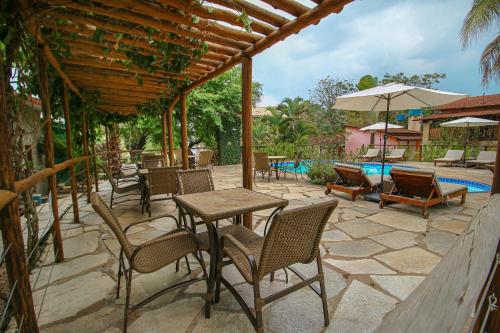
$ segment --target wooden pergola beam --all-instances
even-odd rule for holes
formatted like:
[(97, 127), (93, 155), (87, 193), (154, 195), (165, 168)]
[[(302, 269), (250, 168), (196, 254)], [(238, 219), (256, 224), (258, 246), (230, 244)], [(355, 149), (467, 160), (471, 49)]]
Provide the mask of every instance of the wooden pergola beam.
[(188, 140), (187, 117), (187, 108), (186, 101), (187, 95), (185, 91), (181, 91), (179, 103), (180, 103), (181, 133), (181, 137), (182, 159), (182, 165), (184, 170), (189, 169), (188, 152)]
[(179, 96), (176, 96), (169, 106), (168, 111), (167, 117), (168, 139), (168, 152), (169, 156), (170, 166), (175, 166), (174, 140), (173, 137), (173, 114), (175, 106), (178, 102), (179, 100)]
[(248, 1), (242, 0), (231, 0), (230, 2), (226, 0), (210, 0), (212, 3), (239, 11), (243, 10), (252, 17), (277, 27), (280, 27), (289, 22), (288, 19), (277, 14), (260, 7), (257, 5)]
[[(253, 123), (252, 114), (252, 58), (244, 56), (242, 64), (242, 149), (243, 187), (252, 190), (253, 186), (252, 167), (252, 121)], [(245, 214), (243, 218), (243, 225), (251, 230), (252, 228), (252, 213), (249, 214)]]
[(243, 51), (233, 57), (223, 65), (194, 82), (187, 89), (188, 92), (200, 86), (235, 66), (241, 62), (243, 55), (252, 57), (260, 53), (280, 41), (301, 30), (314, 22), (317, 22), (331, 13), (339, 13), (345, 5), (353, 0), (324, 0), (322, 3), (294, 20), (287, 23), (278, 30), (272, 33), (265, 38), (255, 43), (256, 44)]
[(309, 7), (305, 6), (298, 2), (293, 0), (261, 0), (266, 3), (267, 3), (273, 7), (274, 8), (281, 10), (290, 14), (296, 17), (298, 17), (308, 12), (310, 9)]
[[(234, 26), (244, 27), (244, 24), (240, 17), (233, 12), (215, 7), (209, 7), (193, 2), (186, 2), (175, 0), (159, 0), (161, 3), (178, 9), (209, 20), (220, 21), (230, 24)], [(252, 30), (262, 34), (267, 35), (276, 30), (276, 28), (265, 23), (257, 21), (252, 21), (251, 26)]]

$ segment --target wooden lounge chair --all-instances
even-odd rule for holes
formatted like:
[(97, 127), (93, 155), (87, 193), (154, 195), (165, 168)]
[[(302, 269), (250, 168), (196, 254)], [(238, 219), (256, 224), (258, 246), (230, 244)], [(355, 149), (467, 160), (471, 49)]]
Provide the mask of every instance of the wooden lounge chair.
[(264, 178), (264, 174), (267, 173), (268, 177), (267, 178), (269, 183), (272, 173), (276, 171), (275, 170), (271, 165), (269, 162), (268, 155), (266, 152), (255, 152), (253, 153), (254, 161), (254, 182), (255, 180), (256, 174), (260, 172), (262, 174), (262, 178)]
[[(217, 266), (217, 285), (224, 284), (237, 300), (257, 332), (263, 333), (263, 315), (262, 310), (264, 306), (291, 293), (308, 286), (321, 298), (322, 303), (325, 327), (329, 325), (328, 305), (319, 245), (325, 225), (338, 203), (338, 199), (280, 212), (275, 215), (266, 236), (263, 237), (249, 230), (248, 231), (253, 237), (248, 236), (239, 240), (227, 234), (221, 237), (221, 245), (224, 255), (229, 257), (247, 283), (253, 286), (254, 297), (253, 312), (238, 292), (225, 278), (222, 270), (224, 263), (220, 260)], [(289, 269), (300, 278), (300, 282), (265, 297), (261, 296), (261, 281), (268, 275), (285, 268)], [(316, 261), (317, 269), (313, 276), (305, 276), (291, 266), (297, 263), (307, 264)], [(216, 301), (219, 297), (220, 286), (216, 290)], [(319, 281), (319, 287), (313, 284)]]
[(378, 157), (380, 153), (380, 149), (376, 148), (371, 148), (373, 149), (368, 149), (368, 150), (364, 156), (363, 154), (360, 158), (364, 161), (371, 161), (377, 158), (379, 158)]
[(380, 208), (383, 208), (386, 202), (396, 202), (408, 204), (421, 207), (424, 218), (429, 218), (428, 208), (435, 205), (445, 202), (452, 198), (461, 196), (461, 204), (465, 203), (467, 191), (467, 187), (463, 185), (452, 184), (439, 182), (434, 170), (422, 169), (414, 169), (393, 167), (390, 173), (391, 177), (394, 182), (393, 186), (389, 193), (381, 193)]
[(434, 159), (434, 166), (436, 166), (438, 162), (439, 163), (443, 163), (453, 165), (453, 163), (456, 163), (462, 161), (464, 154), (464, 150), (448, 150), (446, 154), (443, 158), (440, 158)]
[(364, 193), (370, 193), (375, 191), (380, 184), (380, 176), (372, 175), (374, 176), (368, 176), (360, 166), (347, 164), (337, 163), (333, 166), (338, 176), (338, 177), (335, 183), (327, 183), (325, 193), (329, 195), (333, 189), (350, 195), (352, 202), (356, 200), (357, 195)]
[(388, 156), (385, 156), (385, 159), (390, 162), (395, 162), (404, 160), (404, 156), (406, 149), (393, 149)]
[[(92, 207), (100, 216), (112, 230), (120, 244), (120, 248), (116, 298), (119, 298), (121, 277), (124, 276), (126, 283), (126, 296), (124, 314), (124, 323), (123, 332), (127, 331), (128, 316), (134, 311), (170, 291), (204, 280), (208, 280), (204, 261), (197, 256), (198, 249), (196, 236), (188, 230), (181, 228), (179, 223), (174, 216), (166, 214), (133, 222), (123, 229), (121, 224), (99, 195), (94, 192), (91, 196)], [(202, 268), (202, 276), (185, 280), (165, 288), (132, 306), (130, 306), (130, 298), (132, 285), (133, 271), (143, 274), (152, 273), (192, 253)], [(126, 235), (129, 229), (137, 225), (150, 222), (153, 220), (167, 217), (174, 221), (177, 228), (163, 235), (140, 244), (131, 244)], [(129, 262), (127, 266), (125, 260)]]
[[(147, 178), (147, 182), (145, 188), (144, 202), (142, 206), (141, 213), (142, 213), (145, 207), (151, 217), (151, 202), (155, 201), (171, 199), (173, 198), (173, 195), (177, 194), (177, 177), (176, 173), (178, 168), (176, 167), (161, 167), (159, 168), (149, 168), (149, 172)], [(162, 195), (164, 196), (160, 198), (152, 199), (152, 196)]]
[(475, 160), (471, 160), (467, 161), (466, 162), (467, 167), (474, 166), (483, 166), (483, 167), (489, 164), (494, 164), (496, 159), (496, 151), (481, 151)]

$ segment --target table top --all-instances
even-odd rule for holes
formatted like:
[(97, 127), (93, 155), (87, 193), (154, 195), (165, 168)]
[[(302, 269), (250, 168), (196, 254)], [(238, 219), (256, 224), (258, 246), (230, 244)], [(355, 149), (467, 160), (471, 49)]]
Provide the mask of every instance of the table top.
[(228, 218), (238, 215), (276, 207), (284, 207), (288, 205), (288, 200), (253, 191), (243, 188), (237, 188), (233, 189), (229, 189), (173, 196), (173, 200), (180, 205), (187, 208), (207, 222)]
[(287, 156), (277, 155), (279, 156), (268, 156), (268, 159), (287, 159)]

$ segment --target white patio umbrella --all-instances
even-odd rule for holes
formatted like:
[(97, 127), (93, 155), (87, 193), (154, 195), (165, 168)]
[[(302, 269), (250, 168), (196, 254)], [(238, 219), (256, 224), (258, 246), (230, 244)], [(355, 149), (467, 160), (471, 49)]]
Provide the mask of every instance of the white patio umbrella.
[(467, 95), (406, 85), (399, 83), (392, 83), (344, 95), (337, 97), (334, 106), (335, 109), (354, 111), (387, 111), (385, 120), (383, 152), (382, 160), (381, 180), (383, 184), (383, 179), (385, 160), (385, 153), (387, 138), (387, 131), (389, 111), (398, 111), (416, 108), (431, 107), (452, 102), (463, 98)]
[[(384, 130), (385, 128), (385, 123), (383, 122), (379, 122), (374, 124), (364, 127), (359, 130), (364, 131), (370, 131), (371, 136), (370, 140), (370, 144), (374, 144), (375, 134), (376, 130)], [(403, 126), (401, 126), (393, 124), (388, 123), (387, 126), (388, 129), (392, 129), (403, 128)], [(380, 135), (379, 137), (379, 142), (380, 140)]]
[(464, 141), (464, 165), (466, 159), (467, 147), (469, 136), (469, 127), (496, 126), (500, 122), (492, 120), (473, 117), (465, 117), (440, 124), (440, 126), (445, 127), (451, 127), (466, 128), (466, 133)]

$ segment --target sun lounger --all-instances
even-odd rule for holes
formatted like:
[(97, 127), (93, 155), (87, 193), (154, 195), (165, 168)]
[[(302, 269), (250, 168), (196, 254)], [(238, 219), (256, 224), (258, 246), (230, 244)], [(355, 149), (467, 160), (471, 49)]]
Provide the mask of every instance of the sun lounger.
[(367, 153), (360, 157), (365, 161), (370, 161), (377, 158), (379, 156), (380, 150), (381, 149), (375, 148), (371, 148), (373, 149), (368, 149)]
[(325, 193), (329, 195), (333, 189), (350, 195), (352, 201), (355, 201), (357, 195), (364, 193), (370, 193), (375, 191), (380, 183), (380, 176), (368, 176), (361, 167), (353, 165), (337, 163), (333, 166), (338, 176), (338, 177), (335, 183), (327, 183)]
[(468, 167), (471, 166), (484, 166), (488, 164), (494, 164), (496, 159), (496, 151), (481, 151), (475, 160), (470, 160), (465, 162)]
[(388, 161), (393, 162), (400, 161), (404, 159), (404, 154), (406, 150), (407, 149), (393, 149), (390, 154), (389, 156), (385, 156), (385, 159)]
[(454, 163), (459, 162), (463, 159), (464, 151), (465, 150), (448, 150), (446, 154), (443, 158), (440, 158), (434, 159), (434, 165), (435, 167), (437, 163), (443, 163), (452, 165)]
[(393, 167), (390, 173), (391, 177), (394, 182), (394, 185), (389, 193), (381, 193), (380, 208), (383, 208), (386, 202), (398, 202), (421, 207), (424, 218), (429, 218), (428, 208), (435, 205), (445, 202), (452, 198), (461, 196), (461, 204), (465, 202), (467, 191), (467, 187), (463, 185), (452, 184), (440, 182), (437, 177), (434, 170), (424, 169), (414, 169)]

